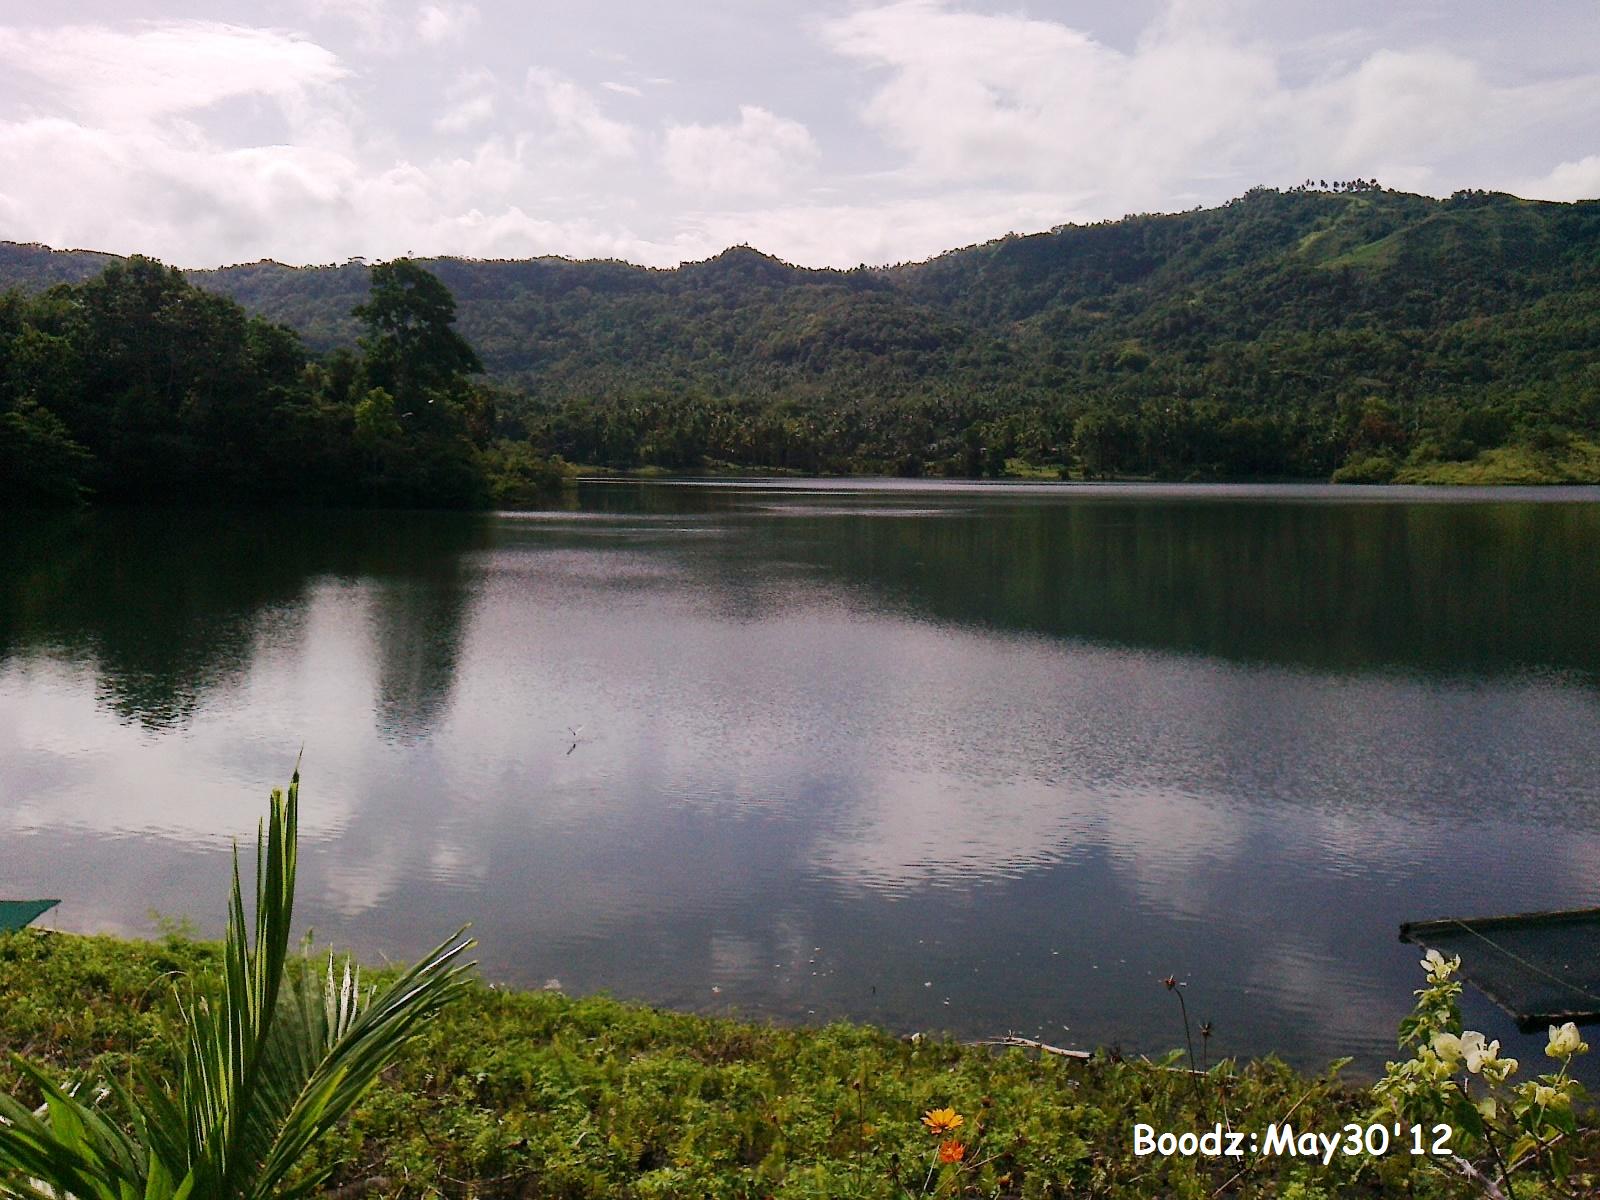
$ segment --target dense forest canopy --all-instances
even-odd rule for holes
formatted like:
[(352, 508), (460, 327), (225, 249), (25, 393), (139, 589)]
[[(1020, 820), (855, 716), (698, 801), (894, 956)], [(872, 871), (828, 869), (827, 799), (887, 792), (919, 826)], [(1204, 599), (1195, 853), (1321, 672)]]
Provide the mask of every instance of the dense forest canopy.
[[(1366, 180), (1252, 192), (1222, 207), (1011, 236), (916, 264), (844, 271), (797, 268), (745, 247), (669, 271), (614, 262), (422, 260), (405, 268), (441, 284), (430, 303), (452, 301), (460, 332), (433, 348), (459, 380), (435, 437), (453, 429), (457, 468), (492, 460), (527, 484), (550, 456), (607, 467), (769, 467), (807, 471), (966, 475), (1025, 473), (1201, 478), (1600, 479), (1600, 202), (1550, 204), (1473, 191), (1442, 200), (1387, 191)], [(374, 346), (373, 269), (355, 260), (341, 266), (296, 269), (269, 262), (187, 274), (197, 297), (183, 309), (235, 368), (247, 362), (253, 383), (232, 399), (208, 392), (197, 436), (218, 439), (217, 471), (242, 471), (238, 457), (263, 437), (275, 464), (328, 453), (320, 422), (351, 422), (340, 446), (384, 426), (384, 412), (354, 415), (373, 392), (394, 400), (396, 422), (428, 420)], [(37, 338), (63, 336), (63, 310), (90, 300), (129, 265), (100, 256), (0, 244), (0, 286), (21, 288), (0, 321), (12, 365), (44, 352)], [(126, 460), (79, 396), (42, 398), (7, 384), (8, 417), (59, 458), (79, 445), (140, 491), (174, 475), (167, 459)], [(447, 463), (380, 467), (369, 446), (363, 486), (372, 496), (420, 499), (452, 473)], [(135, 377), (102, 343), (75, 334), (61, 352), (82, 355), (92, 396)], [(294, 393), (294, 420), (262, 419)], [(465, 383), (480, 357), (490, 383)]]
[(178, 503), (303, 502), (471, 507), (499, 499), (489, 468), (500, 452), (491, 442), (492, 400), (469, 378), (479, 364), (454, 327), (454, 300), (433, 275), (403, 259), (370, 272), (370, 298), (354, 313), (364, 328), (359, 355), (345, 347), (314, 358), (292, 330), (248, 313), (235, 301), (198, 289), (176, 270), (139, 256), (114, 262), (84, 283), (55, 285), (31, 297), (15, 291), (0, 297), (0, 501), (16, 504), (72, 504), (90, 496), (106, 501)]

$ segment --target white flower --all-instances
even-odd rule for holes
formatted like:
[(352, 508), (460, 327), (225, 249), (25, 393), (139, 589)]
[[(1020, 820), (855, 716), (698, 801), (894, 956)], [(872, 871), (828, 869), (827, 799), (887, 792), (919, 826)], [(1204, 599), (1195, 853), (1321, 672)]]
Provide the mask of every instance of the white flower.
[(1552, 1086), (1541, 1084), (1533, 1086), (1533, 1099), (1540, 1106), (1546, 1108), (1563, 1104), (1566, 1099), (1565, 1095)]
[(1419, 963), (1426, 973), (1429, 982), (1437, 984), (1446, 982), (1460, 966), (1459, 955), (1447, 960), (1437, 949), (1428, 949)]
[[(1498, 1058), (1500, 1043), (1497, 1039), (1486, 1044), (1482, 1034), (1469, 1033), (1462, 1036), (1465, 1061), (1468, 1071), (1475, 1074), (1479, 1073), (1487, 1066), (1494, 1064)], [(1472, 1043), (1468, 1044), (1469, 1037), (1475, 1039)]]
[(1572, 1021), (1559, 1026), (1549, 1026), (1549, 1040), (1545, 1053), (1553, 1059), (1564, 1059), (1587, 1052), (1589, 1048), (1582, 1040), (1576, 1025)]
[(1462, 1038), (1447, 1032), (1441, 1032), (1433, 1035), (1431, 1042), (1432, 1049), (1442, 1062), (1453, 1065), (1464, 1056), (1464, 1050)]
[(1485, 1044), (1482, 1034), (1463, 1034), (1464, 1054), (1467, 1071), (1481, 1075), (1490, 1085), (1503, 1083), (1518, 1070), (1519, 1064), (1515, 1058), (1499, 1057), (1500, 1042), (1496, 1040)]

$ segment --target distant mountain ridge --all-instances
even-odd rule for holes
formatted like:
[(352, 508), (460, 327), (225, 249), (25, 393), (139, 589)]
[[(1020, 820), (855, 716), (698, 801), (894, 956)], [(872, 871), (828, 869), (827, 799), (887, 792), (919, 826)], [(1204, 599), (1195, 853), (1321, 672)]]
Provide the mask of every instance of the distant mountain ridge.
[[(1322, 472), (1362, 452), (1403, 460), (1423, 433), (1439, 425), (1436, 452), (1453, 462), (1503, 442), (1536, 416), (1587, 437), (1600, 419), (1600, 201), (1548, 203), (1472, 191), (1445, 200), (1368, 188), (1354, 191), (1256, 189), (1218, 208), (1061, 227), (1044, 234), (1006, 237), (905, 266), (835, 270), (794, 267), (746, 246), (669, 270), (611, 261), (421, 259), (456, 295), (460, 327), (493, 378), (515, 389), (530, 423), (573, 405), (618, 405), (642, 394), (689, 394), (794, 408), (797, 420), (845, 422), (870, 444), (878, 409), (911, 406), (928, 416), (928, 462), (953, 456), (960, 424), (982, 423), (983, 440), (1039, 462), (1064, 456), (1082, 418), (1104, 413), (1112, 423), (1098, 465), (1118, 470), (1150, 455), (1164, 409), (1223, 405), (1226, 421), (1275, 423), (1277, 441), (1294, 438), (1293, 461), (1273, 450), (1252, 467), (1244, 426), (1218, 451), (1197, 451), (1193, 469), (1225, 473)], [(192, 282), (298, 331), (315, 350), (353, 344), (358, 327), (349, 312), (367, 293), (366, 265), (296, 268), (268, 262), (186, 273)], [(0, 243), (0, 287), (32, 290), (97, 274), (109, 256)], [(1444, 429), (1437, 413), (1497, 413), (1489, 429)], [(1365, 414), (1400, 431), (1360, 441), (1353, 431)]]

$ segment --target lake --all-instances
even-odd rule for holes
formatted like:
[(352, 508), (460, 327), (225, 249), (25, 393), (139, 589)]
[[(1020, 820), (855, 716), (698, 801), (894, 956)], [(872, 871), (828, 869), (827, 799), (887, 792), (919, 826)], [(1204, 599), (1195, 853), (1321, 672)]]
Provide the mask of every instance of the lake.
[[(1600, 490), (1456, 492), (1302, 487), (1008, 486), (784, 480), (686, 483), (589, 482), (556, 511), (514, 514), (105, 512), (51, 518), (5, 514), (0, 552), (0, 894), (62, 896), (55, 928), (151, 936), (158, 916), (221, 932), (230, 839), (247, 837), (303, 751), (301, 925), (372, 960), (410, 957), (470, 921), (490, 978), (790, 1022), (845, 1017), (969, 1037), (1015, 1032), (1063, 1045), (1155, 1052), (1183, 1043), (1183, 1024), (1162, 977), (1183, 979), (1190, 1016), (1215, 1023), (1210, 1056), (1279, 1053), (1300, 1066), (1351, 1053), (1364, 1074), (1379, 1069), (1421, 973), (1395, 931), (1404, 920), (1600, 904)], [(1541, 1048), (1469, 989), (1466, 1016), (1531, 1061)]]

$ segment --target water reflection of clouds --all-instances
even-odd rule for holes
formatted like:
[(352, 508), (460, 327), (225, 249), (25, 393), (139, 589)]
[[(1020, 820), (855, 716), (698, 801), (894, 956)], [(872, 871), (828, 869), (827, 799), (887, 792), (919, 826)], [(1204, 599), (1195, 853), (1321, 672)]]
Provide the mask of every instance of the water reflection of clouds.
[(1404, 993), (1392, 994), (1384, 988), (1381, 972), (1331, 952), (1314, 952), (1297, 941), (1268, 935), (1257, 941), (1252, 958), (1244, 961), (1245, 972), (1239, 982), (1245, 990), (1269, 997), (1283, 1020), (1299, 1029), (1303, 1037), (1316, 1043), (1318, 1055), (1325, 1058), (1346, 1054), (1372, 1040), (1375, 1031), (1392, 1029), (1405, 1011)]
[[(0, 731), (0, 759), (5, 762), (6, 794), (0, 806), (0, 827), (13, 835), (69, 827), (104, 833), (141, 833), (179, 840), (226, 844), (228, 838), (244, 832), (237, 803), (209, 772), (203, 779), (193, 768), (192, 746), (176, 745), (134, 726), (105, 719), (93, 689), (77, 672), (53, 679), (50, 671), (37, 671), (22, 689), (8, 672), (0, 677)], [(248, 795), (259, 794), (259, 785), (252, 783)]]
[[(1256, 868), (1241, 852), (1253, 830), (1277, 831), (1318, 847), (1317, 871), (1378, 874), (1413, 857), (1415, 829), (1395, 820), (1390, 804), (1426, 810), (1442, 778), (1458, 779), (1456, 759), (1431, 716), (1437, 690), (1420, 681), (1382, 678), (1330, 687), (1318, 675), (959, 633), (832, 610), (787, 612), (763, 629), (739, 630), (697, 622), (667, 599), (651, 609), (662, 621), (605, 637), (574, 611), (542, 618), (581, 650), (543, 651), (537, 663), (506, 657), (470, 672), (484, 684), (499, 671), (502, 687), (561, 695), (563, 709), (609, 731), (606, 755), (627, 755), (627, 741), (642, 749), (637, 766), (618, 765), (616, 804), (647, 795), (722, 814), (755, 809), (804, 821), (810, 869), (846, 886), (902, 892), (930, 884), (987, 881), (1055, 863), (1099, 845), (1149, 903), (1202, 909)], [(1282, 743), (1252, 766), (1235, 749), (1253, 719)], [(511, 712), (484, 695), (464, 709), (493, 715), (475, 731), (480, 738)], [(1494, 707), (1504, 699), (1467, 688), (1454, 703)], [(1429, 762), (1414, 779), (1395, 767), (1420, 749)], [(796, 643), (815, 648), (799, 671), (781, 650)], [(1227, 881), (1190, 900), (1184, 894), (1204, 882), (1207, 866)], [(1375, 737), (1406, 751), (1390, 757), (1369, 752)], [(562, 713), (551, 709), (534, 724), (558, 731)], [(1264, 686), (1272, 700), (1265, 713), (1248, 698)], [(1578, 729), (1592, 717), (1581, 703), (1569, 714)], [(1377, 734), (1361, 730), (1376, 712), (1385, 719)], [(1538, 697), (1526, 706), (1548, 716), (1550, 706)], [(490, 644), (517, 643), (499, 628)], [(1530, 730), (1511, 728), (1502, 738), (1525, 739)]]
[(266, 788), (286, 784), (298, 748), (306, 745), (318, 778), (319, 804), (308, 806), (303, 827), (311, 838), (334, 832), (353, 809), (354, 796), (340, 778), (340, 756), (324, 752), (334, 742), (348, 747), (371, 740), (371, 651), (359, 631), (360, 590), (330, 585), (309, 607), (292, 637), (283, 622), (269, 622), (243, 674), (196, 712), (180, 736), (154, 731), (109, 715), (101, 703), (99, 674), (81, 668), (34, 662), (23, 668), (12, 662), (0, 671), (0, 731), (0, 755), (8, 766), (8, 801), (0, 811), (0, 822), (16, 830), (75, 827), (106, 834), (149, 834), (194, 845), (216, 845), (253, 834)]
[[(837, 961), (850, 961), (908, 1021), (931, 1002), (907, 973), (929, 972), (954, 998), (978, 1012), (980, 988), (997, 1007), (1052, 968), (1001, 963), (992, 944), (1048, 930), (1072, 963), (1073, 1025), (1119, 1037), (1145, 1001), (1094, 1027), (1084, 1015), (1115, 986), (1144, 987), (1160, 965), (1196, 964), (1208, 987), (1252, 989), (1280, 1021), (1308, 1020), (1321, 1007), (1328, 1041), (1361, 1037), (1390, 1020), (1388, 967), (1371, 965), (1405, 917), (1592, 902), (1600, 833), (1593, 740), (1600, 698), (1555, 676), (1452, 682), (1404, 674), (1340, 674), (955, 626), (824, 581), (792, 554), (775, 584), (755, 548), (736, 539), (644, 549), (572, 544), (563, 531), (472, 556), (472, 569), (408, 581), (317, 582), (296, 619), (262, 626), (243, 672), (207, 698), (180, 732), (151, 733), (98, 706), (93, 671), (33, 655), (0, 667), (0, 828), (73, 864), (78, 924), (125, 928), (129, 909), (213, 903), (181, 878), (190, 865), (253, 830), (264, 788), (282, 780), (296, 746), (308, 748), (304, 910), (324, 934), (398, 952), (472, 917), (494, 962), (522, 979), (629, 983), (660, 998), (702, 1002), (711, 983), (803, 1009), (821, 1004)], [(950, 946), (915, 948), (925, 910), (948, 924)]]
[[(33, 666), (0, 699), (14, 698), (7, 752), (35, 793), (6, 807), (11, 827), (71, 824), (210, 841), (237, 826), (239, 805), (273, 779), (288, 748), (307, 741), (320, 774), (307, 832), (341, 830), (355, 852), (342, 912), (379, 902), (397, 885), (377, 878), (401, 870), (469, 876), (470, 842), (510, 796), (540, 794), (526, 821), (564, 835), (599, 817), (652, 820), (661, 796), (693, 809), (763, 811), (806, 825), (814, 868), (847, 885), (894, 890), (1016, 874), (1100, 845), (1141, 890), (1181, 888), (1201, 861), (1228, 858), (1252, 826), (1309, 811), (1327, 861), (1369, 870), (1407, 852), (1414, 828), (1390, 819), (1394, 807), (1429, 825), (1463, 803), (1500, 821), (1573, 806), (1591, 775), (1580, 736), (1596, 722), (1594, 699), (1549, 680), (1449, 688), (1400, 677), (1345, 678), (950, 630), (831, 607), (788, 609), (763, 622), (731, 627), (685, 606), (676, 571), (646, 575), (664, 594), (640, 605), (625, 626), (550, 583), (526, 588), (488, 579), (453, 672), (454, 701), (422, 730), (431, 747), (397, 769), (371, 730), (373, 651), (354, 614), (360, 590), (333, 586), (312, 597), (299, 638), (261, 647), (236, 693), (199, 715), (179, 743), (94, 717), (82, 672)], [(1488, 764), (1515, 753), (1524, 767), (1517, 794), (1482, 795)], [(473, 827), (448, 855), (437, 846), (444, 813)], [(559, 555), (554, 578), (600, 570), (581, 556)], [(581, 724), (585, 741), (567, 755), (566, 726)], [(238, 781), (238, 796), (219, 795), (218, 773)], [(403, 789), (371, 782), (404, 776)], [(194, 779), (196, 750), (207, 780)]]
[(946, 518), (968, 515), (972, 510), (952, 505), (933, 507), (851, 505), (847, 506), (826, 506), (811, 502), (790, 504), (767, 504), (747, 506), (749, 511), (757, 511), (764, 515), (813, 519), (841, 517), (856, 518)]

